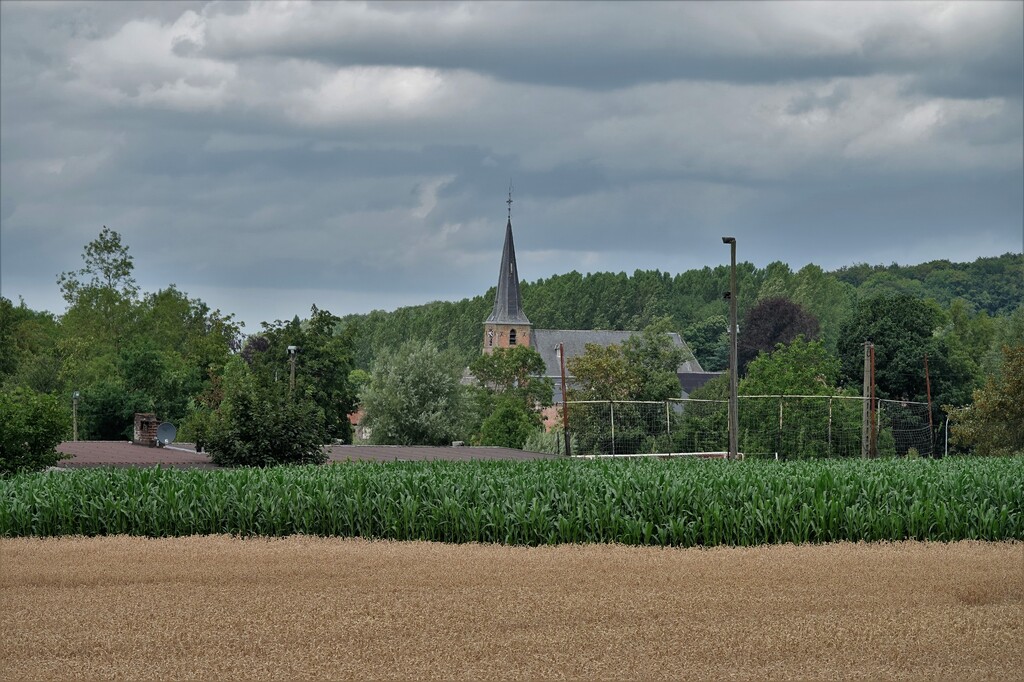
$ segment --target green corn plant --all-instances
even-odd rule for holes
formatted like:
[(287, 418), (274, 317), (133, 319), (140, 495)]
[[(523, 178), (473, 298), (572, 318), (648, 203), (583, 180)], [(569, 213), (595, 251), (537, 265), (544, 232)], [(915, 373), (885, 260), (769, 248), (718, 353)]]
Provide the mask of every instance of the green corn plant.
[(633, 460), (497, 462), (368, 463), (211, 471), (183, 471), (156, 468), (79, 470), (60, 474), (20, 474), (0, 480), (0, 535), (7, 537), (126, 533), (154, 537), (198, 534), (273, 535), (304, 534), (527, 544), (563, 542), (619, 542), (680, 546), (916, 539), (946, 541), (968, 538), (991, 540), (1024, 540), (1024, 457), (992, 459), (750, 462)]

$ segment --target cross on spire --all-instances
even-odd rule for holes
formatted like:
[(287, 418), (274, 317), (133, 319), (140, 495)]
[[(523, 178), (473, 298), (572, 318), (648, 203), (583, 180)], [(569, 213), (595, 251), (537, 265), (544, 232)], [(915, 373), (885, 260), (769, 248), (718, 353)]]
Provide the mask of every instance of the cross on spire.
[(510, 179), (510, 184), (509, 189), (508, 198), (506, 202), (508, 205), (508, 219), (510, 222), (511, 216), (511, 206), (513, 202), (512, 197), (513, 186)]

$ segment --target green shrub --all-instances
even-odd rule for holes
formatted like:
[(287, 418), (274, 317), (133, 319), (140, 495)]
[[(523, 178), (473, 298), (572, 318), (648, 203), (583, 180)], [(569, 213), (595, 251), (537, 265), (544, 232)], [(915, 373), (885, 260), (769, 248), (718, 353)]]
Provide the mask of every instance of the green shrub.
[(70, 418), (67, 410), (55, 396), (44, 395), (26, 388), (13, 388), (0, 391), (0, 475), (7, 475), (19, 471), (36, 471), (52, 465), (67, 456), (55, 451), (55, 446), (67, 437), (70, 431)]
[(82, 388), (79, 406), (79, 430), (82, 440), (122, 441), (131, 439), (133, 435), (135, 412), (150, 412), (152, 405), (140, 394), (127, 391), (118, 379), (109, 378)]
[[(560, 424), (548, 431), (538, 430), (531, 434), (524, 443), (521, 449), (528, 452), (544, 453), (560, 455), (565, 455), (565, 434)], [(572, 452), (576, 454), (577, 442), (575, 434), (570, 434), (570, 445)]]
[(178, 430), (176, 440), (179, 442), (194, 443), (198, 452), (202, 452), (206, 446), (208, 433), (214, 418), (214, 412), (205, 406), (193, 406), (184, 419)]
[(327, 459), (323, 446), (329, 439), (322, 410), (307, 396), (297, 391), (291, 396), (284, 382), (263, 385), (244, 368), (236, 368), (226, 391), (225, 399), (206, 424), (200, 427), (199, 435), (213, 462), (221, 466), (269, 466), (284, 464), (321, 463)]
[(523, 405), (522, 401), (512, 398), (501, 398), (495, 409), (483, 422), (481, 426), (481, 445), (521, 449), (528, 438), (541, 429), (537, 415)]

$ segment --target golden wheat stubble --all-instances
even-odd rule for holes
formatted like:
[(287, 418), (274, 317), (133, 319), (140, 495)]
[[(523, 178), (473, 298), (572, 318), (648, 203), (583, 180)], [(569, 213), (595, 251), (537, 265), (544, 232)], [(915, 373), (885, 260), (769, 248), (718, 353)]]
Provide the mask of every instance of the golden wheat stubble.
[(669, 550), (596, 545), (531, 548), (304, 538), (242, 540), (226, 537), (160, 539), (110, 537), (0, 540), (0, 674), (5, 678), (119, 678), (123, 679), (352, 677), (537, 678), (800, 678), (1021, 679), (1024, 675), (1024, 543), (912, 543)]

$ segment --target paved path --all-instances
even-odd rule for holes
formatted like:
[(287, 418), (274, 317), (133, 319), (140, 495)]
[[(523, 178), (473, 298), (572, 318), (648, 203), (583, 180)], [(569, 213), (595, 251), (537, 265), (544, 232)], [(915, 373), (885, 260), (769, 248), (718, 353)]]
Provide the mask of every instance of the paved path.
[[(74, 456), (57, 463), (60, 468), (152, 466), (213, 469), (217, 468), (206, 453), (197, 453), (193, 444), (184, 443), (162, 448), (140, 446), (124, 441), (80, 441), (62, 443), (57, 447), (57, 451)], [(329, 462), (359, 461), (419, 461), (442, 460), (457, 461), (480, 460), (526, 460), (556, 458), (556, 455), (528, 452), (506, 448), (490, 447), (417, 447), (389, 446), (330, 446), (329, 451)]]

